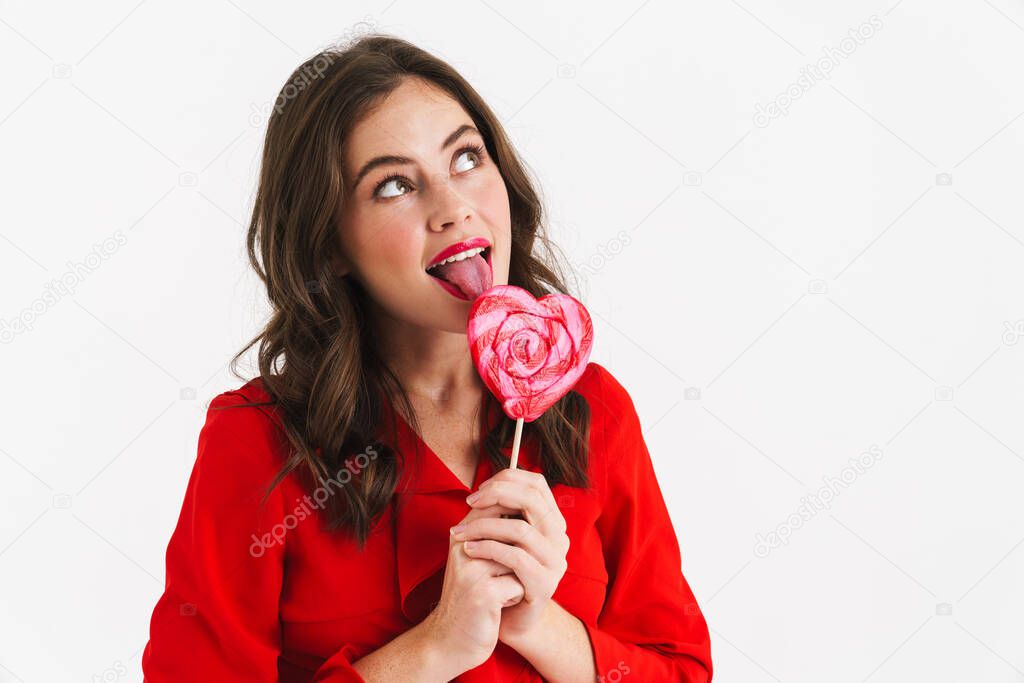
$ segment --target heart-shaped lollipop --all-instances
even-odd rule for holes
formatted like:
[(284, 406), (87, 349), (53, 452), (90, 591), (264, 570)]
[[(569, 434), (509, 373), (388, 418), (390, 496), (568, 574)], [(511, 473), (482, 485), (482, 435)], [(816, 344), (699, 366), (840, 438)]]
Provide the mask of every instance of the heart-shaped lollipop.
[(499, 285), (489, 289), (474, 300), (469, 313), (467, 336), (474, 363), (486, 386), (499, 400), (506, 415), (517, 421), (511, 466), (515, 469), (523, 420), (531, 423), (573, 387), (586, 368), (593, 342), (593, 329), (590, 315), (582, 303), (567, 294), (549, 294), (536, 299), (524, 289), (510, 285)]

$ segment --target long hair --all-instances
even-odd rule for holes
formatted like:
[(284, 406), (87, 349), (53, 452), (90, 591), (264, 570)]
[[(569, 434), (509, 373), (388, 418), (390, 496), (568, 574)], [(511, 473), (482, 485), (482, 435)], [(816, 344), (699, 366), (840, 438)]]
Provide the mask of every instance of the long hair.
[[(545, 234), (542, 202), (498, 119), (476, 91), (447, 63), (408, 42), (388, 35), (368, 34), (346, 46), (324, 49), (297, 68), (282, 88), (268, 122), (257, 193), (247, 236), (248, 259), (265, 285), (272, 312), (263, 330), (232, 358), (229, 368), (239, 379), (238, 361), (257, 344), (260, 379), (276, 408), (293, 451), (267, 489), (263, 499), (293, 470), (309, 490), (342, 468), (355, 455), (373, 447), (376, 453), (324, 507), (328, 530), (348, 529), (361, 547), (396, 490), (405, 455), (375, 436), (383, 417), (383, 401), (399, 401), (415, 432), (421, 433), (407, 393), (368, 338), (367, 293), (353, 278), (337, 276), (330, 263), (340, 251), (336, 219), (345, 200), (342, 157), (345, 140), (359, 119), (410, 76), (425, 79), (459, 102), (471, 117), (506, 184), (510, 202), (511, 238), (509, 282), (537, 296), (566, 290), (560, 258)], [(535, 439), (548, 483), (588, 487), (587, 469), (590, 410), (584, 397), (571, 390), (537, 419), (524, 425), (522, 439)], [(483, 438), (485, 452), (497, 469), (508, 467), (509, 457), (501, 450), (510, 446), (515, 423), (505, 418)], [(486, 411), (498, 402), (486, 391)]]

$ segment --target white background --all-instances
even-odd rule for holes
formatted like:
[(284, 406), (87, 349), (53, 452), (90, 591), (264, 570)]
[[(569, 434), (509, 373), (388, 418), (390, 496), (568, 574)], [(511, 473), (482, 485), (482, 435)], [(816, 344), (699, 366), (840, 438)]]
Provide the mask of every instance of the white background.
[[(115, 680), (138, 680), (151, 611), (163, 588), (165, 546), (176, 522), (209, 398), (241, 383), (224, 369), (228, 358), (257, 330), (267, 308), (242, 253), (267, 111), (292, 69), (327, 42), (369, 27), (408, 38), (456, 65), (495, 108), (543, 188), (553, 233), (579, 272), (596, 328), (594, 359), (608, 367), (634, 397), (682, 545), (683, 569), (711, 625), (716, 682), (1024, 681), (1024, 342), (1024, 169), (1024, 5), (1016, 0), (977, 1), (626, 3), (373, 2), (288, 4), (237, 0), (183, 3), (145, 1), (101, 3), (0, 2), (1, 331), (0, 454), (0, 681)], [(877, 458), (842, 485), (828, 508), (796, 520), (802, 497), (818, 494), (856, 458), (874, 447)], [(756, 122), (754, 114), (793, 86), (797, 95), (784, 115)], [(829, 78), (799, 83), (802, 71), (840, 49)], [(757, 535), (789, 527), (787, 543), (757, 553)], [(74, 291), (45, 302), (46, 289), (63, 277), (74, 281)], [(874, 31), (868, 39), (843, 41), (864, 24)], [(117, 248), (100, 259), (90, 255), (106, 240)], [(11, 332), (19, 317), (32, 329)]]

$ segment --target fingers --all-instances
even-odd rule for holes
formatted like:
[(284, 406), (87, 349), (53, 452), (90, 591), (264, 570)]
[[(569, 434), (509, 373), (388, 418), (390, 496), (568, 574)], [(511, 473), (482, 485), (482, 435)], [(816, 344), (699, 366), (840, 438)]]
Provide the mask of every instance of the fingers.
[[(490, 517), (499, 518), (503, 515), (516, 514), (518, 511), (500, 505), (488, 506), (490, 507), (472, 508), (469, 512), (458, 524), (467, 524), (475, 520)], [(458, 540), (450, 536), (450, 546), (458, 542)]]
[(474, 558), (494, 560), (510, 568), (524, 588), (524, 599), (533, 600), (548, 597), (553, 593), (556, 586), (549, 585), (555, 574), (551, 571), (546, 569), (531, 555), (521, 548), (489, 539), (468, 542), (464, 544), (465, 552)]
[(566, 531), (565, 521), (545, 481), (542, 486), (543, 476), (535, 473), (520, 472), (521, 476), (513, 474), (520, 471), (504, 470), (500, 474), (507, 472), (514, 473), (500, 478), (496, 475), (480, 486), (477, 492), (467, 498), (467, 502), (473, 509), (497, 505), (521, 510), (527, 521), (540, 529), (545, 536), (553, 537)]
[(511, 576), (515, 578), (513, 570), (497, 561), (483, 558), (479, 558), (466, 553), (472, 563), (477, 563), (482, 567), (482, 571), (488, 576), (494, 577), (503, 576)]
[(449, 548), (449, 555), (459, 567), (458, 572), (473, 581), (481, 581), (491, 577), (514, 575), (514, 571), (510, 567), (492, 559), (476, 557), (472, 553), (465, 550), (463, 542), (454, 542)]
[(453, 527), (452, 538), (458, 540), (491, 539), (520, 547), (550, 569), (557, 569), (563, 561), (568, 548), (567, 542), (564, 546), (554, 543), (546, 537), (534, 526), (525, 520), (494, 518), (477, 518), (464, 523), (464, 528), (456, 532)]
[(466, 564), (464, 571), (464, 579), (474, 595), (485, 605), (502, 607), (517, 603), (525, 596), (525, 589), (513, 570), (497, 561), (471, 556), (463, 550), (458, 550)]
[(517, 514), (519, 510), (500, 505), (491, 505), (493, 506), (476, 507), (472, 507), (463, 520), (464, 523), (475, 519), (489, 517), (499, 518), (504, 515), (512, 515)]
[(484, 482), (466, 500), (472, 509), (459, 524), (463, 529), (449, 537), (453, 548), (455, 544), (462, 545), (464, 554), (471, 559), (496, 563), (512, 573), (496, 573), (493, 578), (517, 583), (522, 592), (516, 600), (541, 600), (552, 595), (567, 567), (566, 556), (569, 545), (565, 520), (543, 475), (532, 471), (505, 469)]
[(524, 486), (534, 488), (553, 505), (556, 505), (556, 500), (543, 474), (527, 470), (506, 468), (498, 472), (488, 479), (481, 483), (477, 490), (482, 489), (494, 482), (499, 482), (503, 481), (522, 484)]
[(510, 574), (494, 578), (491, 583), (493, 595), (501, 606), (508, 606), (520, 602), (525, 596), (524, 586), (512, 575)]

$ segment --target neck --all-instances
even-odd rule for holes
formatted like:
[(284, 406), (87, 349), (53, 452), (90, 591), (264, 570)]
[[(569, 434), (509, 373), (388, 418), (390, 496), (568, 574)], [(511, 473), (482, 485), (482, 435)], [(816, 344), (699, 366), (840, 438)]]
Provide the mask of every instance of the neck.
[(383, 316), (378, 316), (373, 327), (381, 359), (396, 376), (404, 389), (410, 393), (439, 400), (467, 394), (478, 395), (483, 388), (483, 383), (473, 363), (465, 332), (457, 333), (411, 325), (406, 322)]

